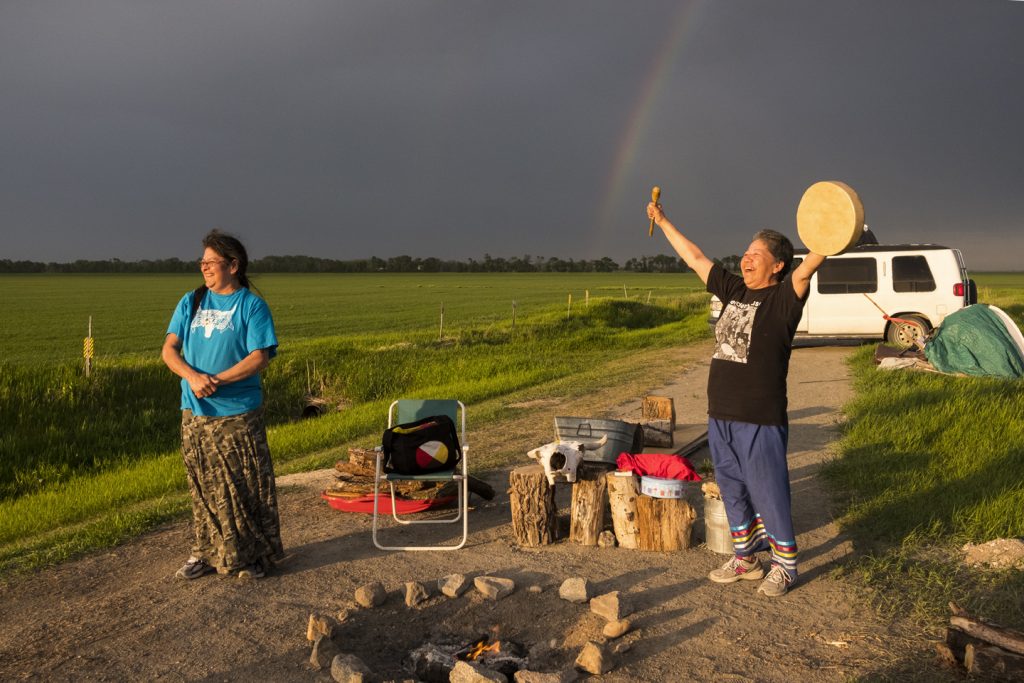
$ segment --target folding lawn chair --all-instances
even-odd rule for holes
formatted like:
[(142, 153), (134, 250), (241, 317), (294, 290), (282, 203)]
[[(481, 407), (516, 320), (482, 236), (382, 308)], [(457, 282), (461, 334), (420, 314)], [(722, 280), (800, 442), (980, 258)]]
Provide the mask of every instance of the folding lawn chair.
[[(461, 462), (450, 469), (426, 474), (409, 475), (383, 471), (383, 452), (378, 452), (375, 471), (372, 537), (375, 546), (384, 550), (455, 550), (464, 546), (468, 537), (468, 479), (466, 431), (466, 407), (460, 400), (434, 400), (400, 399), (390, 404), (388, 416), (388, 428), (429, 417), (447, 415), (457, 426), (461, 447)], [(390, 502), (392, 516), (397, 523), (404, 525), (429, 524), (448, 524), (462, 521), (462, 539), (457, 545), (395, 546), (383, 545), (378, 539), (378, 530), (381, 482), (388, 483), (391, 498)], [(455, 516), (438, 519), (410, 519), (399, 515), (395, 495), (395, 481), (454, 482), (457, 493), (456, 498), (457, 507)]]

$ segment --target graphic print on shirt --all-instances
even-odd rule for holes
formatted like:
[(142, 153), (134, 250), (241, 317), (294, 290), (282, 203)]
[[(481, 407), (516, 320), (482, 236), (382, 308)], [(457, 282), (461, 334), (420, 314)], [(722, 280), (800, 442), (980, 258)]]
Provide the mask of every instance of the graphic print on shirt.
[(191, 323), (190, 329), (203, 328), (205, 337), (210, 338), (214, 330), (222, 332), (228, 329), (233, 329), (232, 317), (237, 307), (237, 304), (228, 311), (223, 311), (212, 309), (199, 309)]
[(750, 343), (755, 315), (760, 302), (746, 303), (731, 301), (723, 310), (721, 317), (715, 327), (716, 346), (713, 358), (732, 362), (747, 363)]

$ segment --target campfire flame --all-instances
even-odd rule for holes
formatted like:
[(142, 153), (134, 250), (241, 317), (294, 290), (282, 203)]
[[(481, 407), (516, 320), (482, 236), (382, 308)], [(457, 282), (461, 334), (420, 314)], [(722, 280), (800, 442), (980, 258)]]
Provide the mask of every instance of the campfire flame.
[(475, 661), (486, 653), (496, 653), (501, 652), (500, 645), (500, 641), (496, 641), (492, 643), (488, 644), (488, 639), (484, 638), (473, 645), (468, 652), (459, 657), (465, 661)]

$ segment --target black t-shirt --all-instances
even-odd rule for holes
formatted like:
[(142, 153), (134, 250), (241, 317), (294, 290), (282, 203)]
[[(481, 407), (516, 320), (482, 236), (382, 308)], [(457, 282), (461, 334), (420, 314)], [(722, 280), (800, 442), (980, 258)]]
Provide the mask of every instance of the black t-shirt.
[(708, 386), (709, 414), (712, 418), (768, 425), (787, 425), (787, 396), (786, 381), (793, 337), (802, 314), (805, 299), (798, 299), (789, 277), (781, 283), (757, 290), (748, 289), (740, 277), (728, 272), (716, 263), (708, 275), (707, 290), (723, 301), (723, 309), (715, 328), (716, 344), (711, 363)]

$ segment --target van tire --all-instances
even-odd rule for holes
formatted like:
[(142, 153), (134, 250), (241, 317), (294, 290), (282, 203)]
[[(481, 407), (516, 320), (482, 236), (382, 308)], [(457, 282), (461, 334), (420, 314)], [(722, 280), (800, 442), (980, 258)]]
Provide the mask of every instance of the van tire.
[(889, 344), (904, 349), (913, 346), (915, 339), (923, 344), (927, 335), (931, 330), (931, 326), (927, 319), (920, 315), (911, 314), (896, 316), (898, 319), (917, 324), (913, 325), (893, 321), (889, 323), (886, 332), (886, 339)]

